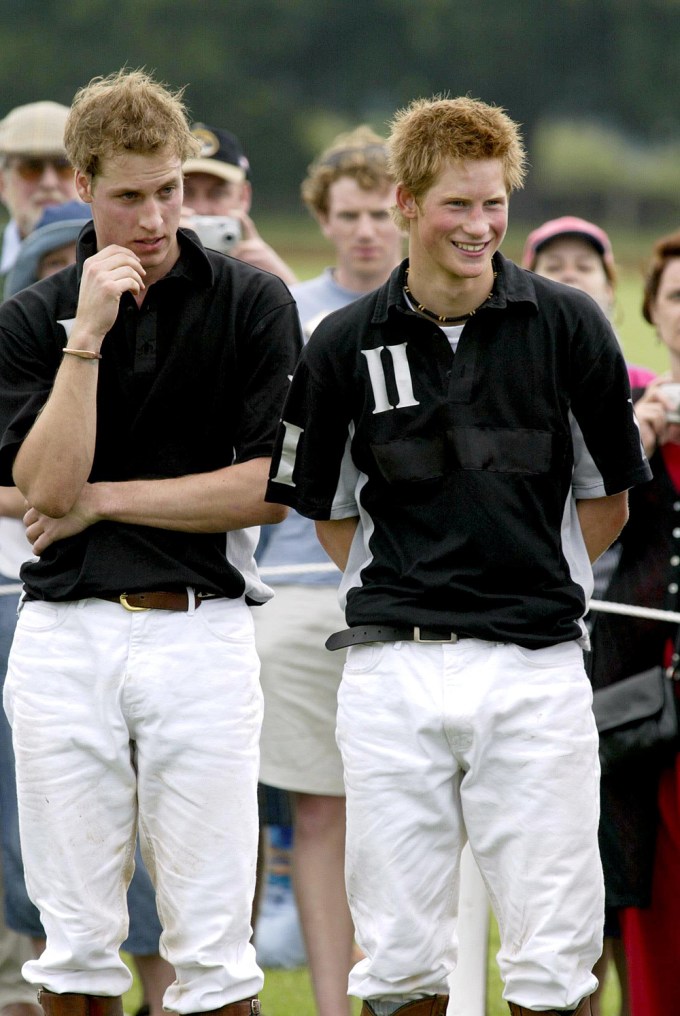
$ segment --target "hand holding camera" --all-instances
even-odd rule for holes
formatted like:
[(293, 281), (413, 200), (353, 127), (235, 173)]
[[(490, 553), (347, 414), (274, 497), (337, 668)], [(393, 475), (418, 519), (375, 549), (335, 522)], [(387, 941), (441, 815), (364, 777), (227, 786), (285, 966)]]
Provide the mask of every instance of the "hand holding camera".
[(220, 216), (194, 215), (191, 221), (191, 228), (196, 232), (204, 246), (225, 254), (230, 254), (235, 246), (241, 241), (242, 235), (241, 223), (238, 218), (231, 216)]
[(297, 278), (289, 267), (259, 234), (252, 220), (245, 212), (240, 210), (237, 216), (219, 216), (195, 215), (190, 208), (185, 208), (180, 225), (195, 231), (205, 247), (235, 256), (246, 263), (279, 276), (288, 286), (297, 283)]
[(667, 407), (666, 417), (668, 422), (675, 423), (680, 423), (680, 383), (669, 381), (662, 384), (660, 389), (662, 397)]
[(669, 441), (676, 443), (680, 438), (680, 383), (672, 381), (667, 375), (654, 379), (648, 384), (642, 396), (635, 404), (635, 412), (640, 428), (644, 448), (647, 455), (651, 456), (657, 447)]

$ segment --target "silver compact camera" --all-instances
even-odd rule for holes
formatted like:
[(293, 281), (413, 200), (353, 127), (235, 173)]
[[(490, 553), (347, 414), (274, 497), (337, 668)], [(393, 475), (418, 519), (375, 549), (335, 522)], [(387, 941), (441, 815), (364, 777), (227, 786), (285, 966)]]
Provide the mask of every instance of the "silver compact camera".
[(664, 400), (667, 406), (667, 412), (666, 417), (668, 422), (676, 423), (680, 423), (680, 383), (676, 382), (666, 382), (659, 389)]
[(229, 216), (194, 216), (192, 220), (192, 227), (205, 247), (227, 254), (238, 244), (242, 237), (241, 224), (237, 218)]

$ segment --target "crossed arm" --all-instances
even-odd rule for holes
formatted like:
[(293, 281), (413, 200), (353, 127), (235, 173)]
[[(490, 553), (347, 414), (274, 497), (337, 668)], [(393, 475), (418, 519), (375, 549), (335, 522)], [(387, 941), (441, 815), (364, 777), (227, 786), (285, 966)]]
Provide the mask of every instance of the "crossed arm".
[(271, 459), (260, 457), (208, 473), (188, 475), (171, 479), (113, 482), (85, 483), (71, 510), (56, 519), (32, 506), (24, 515), (27, 536), (38, 556), (52, 543), (78, 533), (96, 522), (106, 520), (185, 532), (204, 533), (227, 531), (282, 521), (288, 512), (284, 506), (266, 503), (264, 497)]
[[(287, 509), (264, 502), (270, 459), (261, 457), (210, 472), (158, 480), (88, 483), (94, 456), (97, 423), (96, 410), (98, 359), (86, 359), (66, 354), (59, 368), (50, 396), (20, 448), (14, 463), (14, 480), (30, 507), (23, 518), (36, 555), (42, 553), (51, 543), (77, 533), (96, 522), (106, 520), (188, 532), (219, 532), (283, 520)], [(135, 255), (125, 248), (109, 246), (87, 261), (83, 273), (76, 319), (68, 341), (69, 348), (99, 353), (104, 337), (115, 321), (122, 292), (128, 291), (141, 298), (144, 270)]]

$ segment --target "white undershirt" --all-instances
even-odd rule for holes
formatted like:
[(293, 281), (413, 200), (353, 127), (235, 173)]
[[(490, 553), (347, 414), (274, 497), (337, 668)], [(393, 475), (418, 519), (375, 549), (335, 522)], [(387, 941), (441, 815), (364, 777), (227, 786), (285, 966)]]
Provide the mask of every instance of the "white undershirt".
[[(451, 346), (453, 353), (455, 354), (459, 340), (466, 322), (460, 324), (445, 326), (437, 322), (433, 321), (445, 335)], [(413, 311), (417, 312), (417, 308), (411, 299), (408, 294), (404, 293), (405, 299), (409, 306)]]
[(448, 340), (454, 353), (455, 354), (465, 323), (457, 325), (443, 326), (445, 325), (438, 325)]

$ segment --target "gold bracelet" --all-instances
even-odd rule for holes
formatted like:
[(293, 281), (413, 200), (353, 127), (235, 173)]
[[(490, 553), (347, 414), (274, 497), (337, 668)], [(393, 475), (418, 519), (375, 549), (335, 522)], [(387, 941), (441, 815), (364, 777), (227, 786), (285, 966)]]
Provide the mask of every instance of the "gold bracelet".
[(97, 352), (89, 350), (83, 350), (65, 347), (61, 350), (65, 354), (70, 354), (83, 359), (94, 360), (98, 360), (102, 359), (102, 355)]

